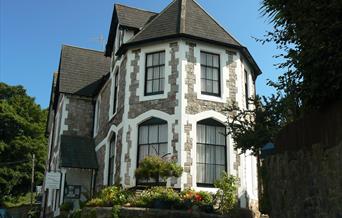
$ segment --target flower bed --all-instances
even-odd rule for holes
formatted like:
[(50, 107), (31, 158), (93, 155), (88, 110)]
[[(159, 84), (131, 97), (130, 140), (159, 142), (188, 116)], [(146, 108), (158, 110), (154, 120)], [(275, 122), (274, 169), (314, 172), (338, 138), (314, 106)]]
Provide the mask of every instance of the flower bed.
[(232, 209), (236, 208), (237, 198), (236, 193), (235, 178), (224, 173), (221, 178), (216, 181), (214, 186), (218, 189), (217, 193), (213, 194), (207, 192), (201, 191), (198, 192), (191, 189), (187, 189), (180, 192), (173, 190), (175, 189), (164, 187), (152, 187), (141, 192), (136, 192), (122, 189), (118, 187), (107, 187), (100, 192), (97, 197), (90, 200), (86, 205), (88, 207), (113, 207), (113, 214), (117, 214), (120, 206), (131, 207), (146, 208), (180, 210), (191, 212), (201, 212), (215, 214), (229, 214)]

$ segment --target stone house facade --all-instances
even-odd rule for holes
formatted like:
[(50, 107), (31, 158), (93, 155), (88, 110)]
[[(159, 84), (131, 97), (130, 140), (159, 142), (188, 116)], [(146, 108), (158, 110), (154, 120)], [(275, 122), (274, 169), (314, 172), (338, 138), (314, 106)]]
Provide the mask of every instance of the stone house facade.
[[(97, 63), (92, 63), (90, 67), (87, 56), (75, 66), (69, 63), (66, 67), (73, 67), (72, 75), (87, 68), (87, 75), (81, 74), (73, 78), (63, 71), (63, 64), (73, 58), (64, 57), (62, 52), (60, 67), (54, 87), (67, 87), (67, 91), (53, 89), (50, 107), (49, 129), (57, 129), (55, 135), (50, 131), (50, 147), (49, 166), (55, 170), (62, 170), (62, 181), (69, 171), (82, 168), (81, 173), (89, 175), (89, 193), (96, 192), (104, 186), (117, 184), (127, 188), (135, 187), (147, 181), (137, 181), (134, 174), (140, 160), (149, 155), (167, 156), (178, 162), (185, 170), (179, 179), (168, 179), (167, 186), (181, 189), (188, 188), (216, 192), (213, 183), (225, 171), (239, 178), (238, 194), (241, 207), (256, 207), (258, 200), (257, 165), (255, 157), (235, 151), (231, 137), (226, 134), (226, 125), (227, 115), (223, 110), (230, 102), (235, 102), (242, 108), (253, 107), (245, 100), (255, 94), (255, 80), (261, 72), (248, 50), (226, 31), (193, 0), (174, 0), (162, 12), (156, 13), (117, 4), (115, 4), (106, 49)], [(59, 136), (77, 136), (89, 139), (89, 147), (93, 146), (93, 151), (84, 151), (88, 160), (96, 156), (96, 163), (86, 168), (87, 163), (82, 163), (77, 167), (60, 167), (63, 154), (59, 156)], [(58, 206), (64, 201), (62, 191), (58, 196), (58, 190), (52, 190), (47, 204), (54, 211), (58, 211)], [(69, 47), (62, 49), (77, 50), (81, 53), (90, 53), (95, 51)], [(82, 82), (83, 87), (73, 88), (74, 79)], [(89, 69), (99, 72), (95, 76)], [(57, 200), (56, 206), (50, 206)]]

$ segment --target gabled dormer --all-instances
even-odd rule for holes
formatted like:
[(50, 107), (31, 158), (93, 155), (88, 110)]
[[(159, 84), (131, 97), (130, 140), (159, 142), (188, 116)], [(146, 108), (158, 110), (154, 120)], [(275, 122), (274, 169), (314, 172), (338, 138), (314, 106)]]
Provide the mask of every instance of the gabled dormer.
[(128, 41), (137, 33), (150, 21), (157, 15), (157, 13), (149, 11), (139, 9), (119, 4), (115, 4), (111, 23), (110, 30), (106, 47), (105, 55), (108, 57), (112, 56), (112, 53), (116, 53), (118, 51), (122, 44)]

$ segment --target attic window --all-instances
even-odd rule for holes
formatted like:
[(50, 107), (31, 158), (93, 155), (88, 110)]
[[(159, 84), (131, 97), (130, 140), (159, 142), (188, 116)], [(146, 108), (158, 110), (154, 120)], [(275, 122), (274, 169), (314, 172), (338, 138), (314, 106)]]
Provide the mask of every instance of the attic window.
[(220, 62), (219, 55), (206, 52), (201, 52), (201, 93), (207, 95), (220, 96)]
[(145, 80), (145, 95), (151, 95), (162, 94), (164, 93), (165, 71), (165, 51), (160, 51), (162, 52), (158, 52), (146, 54), (146, 59)]

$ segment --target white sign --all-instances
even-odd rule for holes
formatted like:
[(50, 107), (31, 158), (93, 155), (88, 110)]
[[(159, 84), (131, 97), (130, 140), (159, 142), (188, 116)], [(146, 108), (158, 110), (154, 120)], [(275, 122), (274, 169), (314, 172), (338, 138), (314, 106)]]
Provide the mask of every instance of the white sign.
[(60, 187), (61, 173), (59, 172), (47, 172), (45, 179), (45, 189), (60, 189)]
[(41, 194), (42, 192), (42, 186), (36, 186), (36, 193)]

